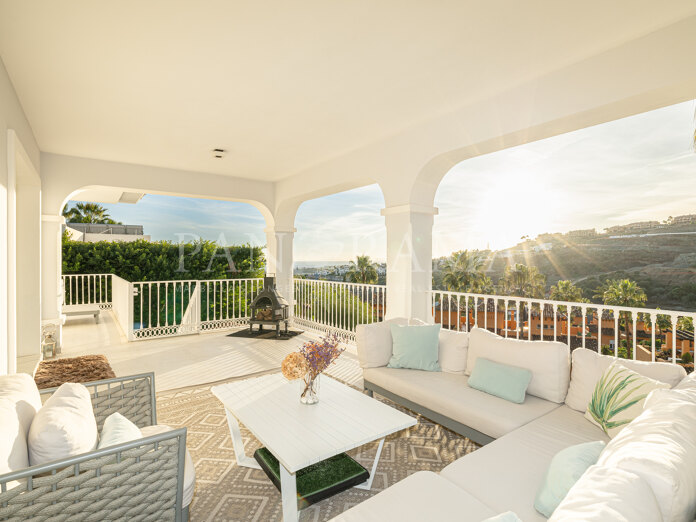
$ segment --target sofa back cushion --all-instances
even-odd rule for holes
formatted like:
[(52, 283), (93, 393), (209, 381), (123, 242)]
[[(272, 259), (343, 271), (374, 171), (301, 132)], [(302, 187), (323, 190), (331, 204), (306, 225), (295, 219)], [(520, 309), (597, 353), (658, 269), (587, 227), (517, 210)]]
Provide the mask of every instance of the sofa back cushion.
[(620, 469), (637, 475), (647, 482), (655, 495), (664, 520), (692, 522), (696, 513), (696, 391), (661, 389), (652, 392), (646, 400), (644, 412), (621, 431), (607, 446), (598, 461), (598, 465)]
[(662, 517), (656, 497), (648, 484), (642, 477), (627, 471), (594, 465), (585, 472), (570, 490), (548, 520), (552, 522), (570, 522), (643, 521), (662, 522)]
[[(617, 358), (612, 356), (602, 355), (588, 349), (578, 348), (573, 351), (570, 383), (565, 401), (566, 405), (580, 412), (586, 411), (597, 383), (605, 371)], [(661, 362), (647, 362), (619, 359), (623, 366), (644, 376), (668, 384), (671, 388), (678, 384), (686, 375), (684, 368), (677, 365)]]
[(482, 357), (498, 362), (528, 369), (532, 372), (532, 378), (526, 393), (557, 403), (563, 403), (567, 392), (570, 370), (570, 355), (568, 345), (560, 342), (546, 341), (529, 341), (505, 338), (483, 329), (473, 328), (469, 336), (469, 343), (467, 357), (466, 374), (470, 376), (478, 358)]
[(81, 384), (65, 383), (58, 388), (37, 413), (31, 426), (28, 439), (29, 459), (32, 466), (88, 452), (96, 448), (98, 436), (96, 421), (93, 412), (90, 394), (86, 387)]
[(460, 332), (442, 328), (439, 334), (439, 363), (443, 372), (445, 372), (464, 375), (466, 368), (469, 340), (469, 333), (465, 332)]
[(392, 355), (392, 346), (393, 342), (390, 327), (390, 325), (409, 325), (408, 320), (404, 318), (395, 318), (381, 322), (369, 324), (361, 324), (356, 326), (356, 340), (359, 363), (362, 368), (370, 368), (387, 366)]

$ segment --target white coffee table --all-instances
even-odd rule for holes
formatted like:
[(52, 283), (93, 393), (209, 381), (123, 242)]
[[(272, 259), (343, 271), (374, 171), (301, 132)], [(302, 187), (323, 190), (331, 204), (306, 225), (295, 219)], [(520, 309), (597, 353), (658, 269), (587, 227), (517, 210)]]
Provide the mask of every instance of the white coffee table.
[(212, 393), (224, 404), (238, 466), (261, 469), (253, 457), (246, 456), (238, 422), (243, 423), (254, 435), (279, 461), (280, 467), (283, 520), (296, 522), (298, 515), (295, 473), (302, 469), (341, 453), (374, 441), (380, 441), (368, 481), (355, 487), (370, 490), (386, 436), (417, 424), (416, 419), (376, 400), (325, 375), (320, 376), (320, 401), (313, 406), (300, 403), (301, 382), (297, 381), (288, 382), (280, 373), (213, 386)]

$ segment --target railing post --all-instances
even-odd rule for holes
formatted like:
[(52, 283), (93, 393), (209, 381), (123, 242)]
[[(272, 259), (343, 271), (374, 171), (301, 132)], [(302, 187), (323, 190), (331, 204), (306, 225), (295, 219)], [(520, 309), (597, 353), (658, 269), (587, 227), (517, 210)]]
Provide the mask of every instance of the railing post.
[[(129, 282), (128, 287), (128, 294), (129, 298), (128, 301), (128, 317), (127, 330), (126, 334), (128, 341), (134, 341), (134, 307), (135, 289), (135, 285)], [(112, 301), (113, 299), (113, 293), (112, 295)], [(113, 280), (110, 281), (113, 283)]]

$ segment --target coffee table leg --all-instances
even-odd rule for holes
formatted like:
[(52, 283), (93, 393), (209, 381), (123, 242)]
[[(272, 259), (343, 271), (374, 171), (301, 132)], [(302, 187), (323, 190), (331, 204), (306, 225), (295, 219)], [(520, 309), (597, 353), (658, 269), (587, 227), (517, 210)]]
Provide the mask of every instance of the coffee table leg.
[(374, 479), (375, 474), (381, 454), (383, 447), (385, 439), (383, 437), (379, 442), (375, 457), (369, 477), (367, 481), (354, 487), (359, 489), (370, 490)]
[(298, 519), (296, 480), (296, 475), (288, 471), (281, 463), (280, 468), (281, 488), (283, 519), (284, 522), (296, 522)]
[(260, 466), (255, 459), (246, 455), (244, 449), (244, 445), (238, 421), (230, 412), (227, 408), (225, 411), (232, 440), (236, 459), (238, 465), (241, 466), (257, 469), (261, 469)]

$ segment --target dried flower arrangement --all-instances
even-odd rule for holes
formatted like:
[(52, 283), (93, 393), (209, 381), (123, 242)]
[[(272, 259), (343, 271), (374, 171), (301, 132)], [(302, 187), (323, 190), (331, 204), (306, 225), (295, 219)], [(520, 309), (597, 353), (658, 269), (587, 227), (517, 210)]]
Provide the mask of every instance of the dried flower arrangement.
[(301, 395), (301, 401), (311, 405), (318, 401), (316, 385), (318, 376), (330, 366), (341, 354), (346, 349), (340, 346), (338, 338), (334, 335), (329, 335), (317, 341), (307, 341), (298, 352), (290, 353), (283, 361), (281, 367), (282, 373), (287, 379), (292, 380), (303, 378), (305, 383), (305, 387)]

